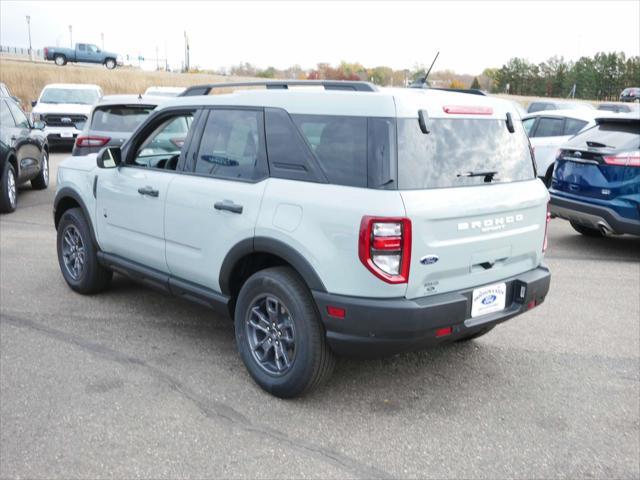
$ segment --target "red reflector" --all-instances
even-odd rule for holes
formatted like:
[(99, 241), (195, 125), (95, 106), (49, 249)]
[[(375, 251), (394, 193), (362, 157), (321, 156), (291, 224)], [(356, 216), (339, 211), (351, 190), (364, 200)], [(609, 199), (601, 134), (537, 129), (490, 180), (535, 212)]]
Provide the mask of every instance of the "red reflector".
[(375, 237), (374, 235), (373, 242), (373, 248), (377, 250), (401, 250), (401, 245), (402, 237)]
[(452, 105), (448, 106), (443, 106), (444, 112), (450, 114), (463, 114), (486, 115), (492, 115), (493, 111), (492, 107), (474, 106)]
[(437, 337), (441, 337), (450, 335), (452, 332), (452, 327), (445, 327), (437, 330), (435, 336)]
[(344, 319), (346, 314), (346, 310), (343, 308), (341, 308), (333, 306), (327, 306), (327, 312), (329, 316), (340, 319)]
[(530, 309), (534, 308), (536, 306), (536, 302), (535, 300), (531, 300), (527, 305), (527, 308)]

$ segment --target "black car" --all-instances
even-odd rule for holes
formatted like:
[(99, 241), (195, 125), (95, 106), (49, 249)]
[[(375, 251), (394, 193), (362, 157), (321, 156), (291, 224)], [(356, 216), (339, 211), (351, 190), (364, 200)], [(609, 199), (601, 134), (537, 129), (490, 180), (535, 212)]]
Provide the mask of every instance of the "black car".
[(621, 113), (640, 112), (640, 104), (636, 103), (619, 103), (611, 102), (609, 103), (601, 103), (597, 108), (598, 110), (609, 111), (616, 113)]
[(11, 97), (0, 96), (0, 212), (9, 213), (15, 210), (17, 202), (17, 186), (30, 180), (33, 189), (46, 189), (49, 182), (49, 149), (45, 134), (42, 130), (43, 125), (32, 125), (25, 114)]
[(631, 88), (626, 88), (621, 92), (620, 97), (620, 101), (625, 102), (629, 102), (640, 101), (640, 88), (636, 88), (630, 87)]

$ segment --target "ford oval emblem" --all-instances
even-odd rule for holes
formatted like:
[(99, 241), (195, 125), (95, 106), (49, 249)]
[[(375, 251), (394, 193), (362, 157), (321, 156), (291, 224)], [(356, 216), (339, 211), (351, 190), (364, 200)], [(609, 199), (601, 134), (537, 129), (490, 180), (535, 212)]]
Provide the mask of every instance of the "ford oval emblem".
[(424, 265), (428, 265), (436, 263), (439, 259), (440, 258), (436, 255), (426, 255), (420, 259), (420, 263)]
[(482, 304), (486, 305), (490, 305), (492, 303), (497, 299), (496, 295), (489, 295), (482, 299)]

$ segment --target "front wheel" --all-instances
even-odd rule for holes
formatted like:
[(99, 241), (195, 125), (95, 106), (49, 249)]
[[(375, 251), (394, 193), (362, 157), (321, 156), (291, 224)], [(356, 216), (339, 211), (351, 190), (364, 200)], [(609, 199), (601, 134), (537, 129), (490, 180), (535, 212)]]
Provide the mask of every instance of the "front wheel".
[(32, 188), (37, 190), (46, 189), (49, 184), (49, 158), (48, 153), (44, 150), (42, 161), (40, 173), (31, 182)]
[(5, 213), (10, 213), (15, 211), (17, 203), (17, 190), (15, 170), (12, 164), (7, 159), (0, 173), (0, 212)]
[(113, 59), (108, 59), (105, 61), (105, 65), (107, 69), (111, 70), (115, 68), (116, 66), (116, 61)]
[(87, 219), (79, 208), (73, 208), (64, 212), (58, 225), (57, 232), (57, 250), (60, 269), (65, 280), (70, 287), (78, 293), (87, 294), (96, 293), (107, 288), (112, 278), (112, 272), (99, 264), (97, 256), (97, 248), (93, 241)]
[(603, 237), (604, 235), (600, 230), (591, 228), (574, 222), (569, 222), (574, 229), (574, 230), (583, 235), (590, 237)]
[(335, 362), (333, 354), (326, 343), (324, 331), (309, 290), (298, 275), (288, 267), (276, 267), (260, 271), (251, 276), (242, 287), (237, 300), (235, 314), (235, 332), (237, 347), (244, 363), (251, 376), (261, 388), (274, 395), (283, 398), (295, 397), (318, 386), (331, 375)]

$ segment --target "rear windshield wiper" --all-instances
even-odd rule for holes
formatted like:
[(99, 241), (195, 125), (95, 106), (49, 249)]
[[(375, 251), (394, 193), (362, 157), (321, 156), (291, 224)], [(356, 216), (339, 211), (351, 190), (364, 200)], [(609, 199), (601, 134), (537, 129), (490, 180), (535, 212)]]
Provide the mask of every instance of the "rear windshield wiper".
[(589, 147), (596, 148), (616, 148), (605, 144), (598, 142), (591, 141), (587, 141), (586, 143)]
[(490, 171), (474, 172), (470, 171), (468, 172), (459, 173), (458, 172), (457, 177), (484, 177), (484, 182), (489, 183), (493, 180), (494, 176), (498, 174), (498, 172), (496, 171)]

